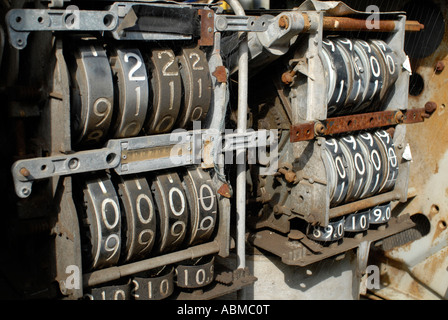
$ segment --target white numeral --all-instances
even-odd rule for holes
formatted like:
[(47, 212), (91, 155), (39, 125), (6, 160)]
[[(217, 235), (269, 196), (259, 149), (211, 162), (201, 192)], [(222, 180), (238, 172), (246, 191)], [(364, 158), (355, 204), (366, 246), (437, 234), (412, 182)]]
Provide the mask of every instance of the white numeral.
[(371, 69), (372, 71), (374, 76), (377, 78), (381, 75), (381, 69), (378, 60), (373, 56), (370, 57)]
[[(183, 194), (178, 188), (174, 187), (170, 189), (169, 194), (169, 202), (172, 213), (176, 216), (180, 216), (184, 213), (185, 209), (185, 199)], [(181, 206), (180, 210), (176, 210), (173, 199), (173, 194), (176, 193), (177, 193), (179, 197), (181, 202)]]
[(373, 212), (373, 213), (375, 217), (375, 222), (379, 221), (381, 219), (382, 213), (380, 209), (375, 209)]
[[(147, 224), (151, 222), (153, 218), (154, 213), (154, 209), (151, 201), (148, 196), (144, 194), (140, 194), (137, 198), (136, 203), (137, 214), (139, 221), (143, 224)], [(143, 200), (147, 203), (149, 208), (148, 217), (145, 219), (142, 214), (141, 205), (141, 201)]]
[[(117, 203), (113, 200), (109, 198), (105, 199), (104, 199), (101, 205), (101, 212), (103, 221), (107, 229), (114, 229), (117, 225), (119, 223), (119, 219), (120, 211)], [(114, 218), (113, 223), (110, 223), (107, 217), (106, 216), (106, 208), (107, 204), (111, 204), (114, 210)]]
[(133, 53), (126, 53), (126, 55), (124, 57), (125, 62), (127, 63), (131, 60), (128, 59), (132, 58), (136, 60), (136, 64), (131, 69), (129, 72), (128, 77), (130, 81), (146, 81), (146, 77), (144, 76), (135, 76), (136, 71), (140, 69), (140, 68), (143, 64), (141, 59), (137, 54)]
[(161, 59), (162, 59), (163, 54), (164, 54), (168, 55), (169, 59), (169, 60), (164, 66), (162, 69), (162, 75), (165, 76), (178, 76), (178, 71), (166, 71), (174, 64), (175, 60), (175, 57), (171, 51), (163, 51), (158, 53), (158, 58)]
[[(112, 106), (110, 101), (108, 99), (104, 98), (100, 98), (95, 101), (95, 102), (93, 106), (93, 111), (95, 115), (101, 118), (103, 118), (96, 124), (96, 128), (102, 125), (108, 118), (112, 110)], [(105, 106), (105, 110), (103, 111), (98, 109), (100, 105)]]
[(191, 54), (190, 52), (189, 58), (192, 59), (194, 58), (195, 59), (193, 63), (192, 64), (192, 69), (194, 70), (201, 71), (205, 69), (201, 66), (197, 66), (197, 65), (200, 61), (200, 57), (197, 53), (193, 52)]
[[(375, 150), (374, 149), (371, 153), (371, 160), (376, 170), (379, 171), (381, 170), (381, 160), (379, 155), (377, 151)], [(376, 162), (375, 160), (376, 157)]]
[(335, 158), (335, 162), (336, 166), (339, 176), (341, 179), (345, 179), (346, 175), (346, 173), (344, 165), (342, 160), (339, 156)]

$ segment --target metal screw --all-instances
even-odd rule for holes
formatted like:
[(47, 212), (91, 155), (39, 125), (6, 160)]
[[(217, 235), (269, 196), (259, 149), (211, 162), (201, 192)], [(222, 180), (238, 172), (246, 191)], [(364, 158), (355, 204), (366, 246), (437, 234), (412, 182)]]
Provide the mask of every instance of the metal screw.
[(68, 165), (69, 169), (74, 170), (75, 168), (76, 170), (79, 165), (79, 161), (77, 158), (73, 158), (69, 160)]

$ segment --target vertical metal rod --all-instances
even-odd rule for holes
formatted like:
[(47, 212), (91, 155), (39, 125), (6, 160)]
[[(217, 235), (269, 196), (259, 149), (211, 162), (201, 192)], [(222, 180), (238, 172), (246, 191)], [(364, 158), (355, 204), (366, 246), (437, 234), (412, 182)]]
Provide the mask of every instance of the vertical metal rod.
[[(236, 157), (237, 161), (237, 229), (238, 233), (237, 246), (238, 260), (239, 258), (238, 268), (243, 268), (246, 266), (245, 259), (245, 231), (246, 209), (246, 150), (242, 149), (237, 151)], [(247, 83), (248, 81), (247, 76), (248, 74), (247, 65), (248, 60), (247, 41), (243, 41), (240, 45), (239, 70), (239, 74), (238, 78), (239, 84), (238, 111), (238, 123), (237, 128), (239, 133), (245, 133), (247, 130)]]
[[(244, 149), (236, 151), (237, 167), (236, 203), (237, 217), (237, 237), (236, 241), (237, 253), (237, 268), (246, 268), (245, 250), (246, 216), (246, 153)], [(242, 32), (239, 35), (240, 46), (239, 44), (238, 69), (238, 116), (237, 129), (239, 133), (243, 133), (247, 131), (248, 93), (248, 48), (247, 35)], [(226, 1), (232, 8), (236, 15), (245, 16), (245, 12), (239, 1), (235, 0)], [(241, 289), (238, 293), (238, 299), (245, 300), (245, 291)]]

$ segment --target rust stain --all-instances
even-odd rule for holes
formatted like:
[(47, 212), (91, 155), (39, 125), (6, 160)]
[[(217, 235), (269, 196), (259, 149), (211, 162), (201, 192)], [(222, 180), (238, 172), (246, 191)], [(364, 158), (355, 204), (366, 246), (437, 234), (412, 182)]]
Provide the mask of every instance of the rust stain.
[[(447, 248), (432, 255), (424, 261), (426, 262), (419, 265), (412, 270), (412, 274), (417, 277), (420, 282), (425, 284), (429, 287), (434, 288), (438, 282), (442, 281), (445, 282), (445, 280), (438, 278), (445, 273), (440, 271), (446, 271), (446, 264)], [(425, 290), (420, 287), (420, 290), (417, 290), (416, 293), (422, 292), (421, 295), (423, 295)], [(443, 292), (439, 292), (435, 289), (440, 295), (443, 295), (445, 290)]]
[(423, 293), (421, 290), (421, 286), (415, 281), (411, 281), (410, 285), (407, 292), (406, 293), (413, 297), (421, 299), (423, 298)]
[[(419, 60), (413, 61), (413, 72), (420, 74), (424, 80), (424, 91), (418, 96), (409, 96), (409, 108), (414, 108), (423, 106), (428, 101), (434, 101), (439, 107), (439, 111), (433, 114), (431, 118), (426, 120), (424, 124), (416, 124), (407, 126), (407, 135), (413, 151), (413, 163), (411, 167), (411, 176), (410, 185), (419, 188), (423, 189), (426, 181), (433, 173), (434, 167), (438, 173), (438, 164), (448, 149), (448, 126), (446, 126), (448, 116), (446, 112), (442, 112), (448, 101), (448, 90), (446, 90), (447, 70), (435, 71), (436, 66), (442, 62), (448, 61), (448, 32), (446, 32), (440, 46), (431, 56)], [(444, 17), (447, 14), (445, 6), (444, 11)]]
[[(446, 70), (439, 72), (435, 71), (434, 66), (440, 61), (448, 59), (448, 49), (445, 44), (448, 43), (448, 36), (446, 33), (444, 41), (437, 51), (431, 56), (418, 62), (419, 66), (415, 68), (415, 72), (421, 75), (425, 82), (425, 88), (420, 96), (409, 96), (409, 108), (421, 107), (428, 101), (433, 101), (439, 106), (438, 111), (433, 114), (431, 118), (425, 120), (425, 124), (415, 124), (407, 126), (407, 137), (412, 149), (413, 161), (411, 165), (411, 169), (410, 186), (417, 188), (417, 194), (421, 195), (425, 187), (427, 181), (433, 174), (440, 174), (439, 169), (441, 161), (448, 149), (448, 126), (446, 126), (448, 119), (448, 113), (444, 112), (445, 107), (448, 102), (448, 92), (446, 88), (447, 74)], [(421, 205), (415, 200), (412, 206), (416, 211), (421, 210)], [(446, 193), (448, 196), (448, 189)]]
[(212, 74), (217, 80), (218, 82), (223, 83), (227, 83), (227, 72), (225, 67), (223, 66), (218, 66)]
[(358, 131), (368, 129), (389, 126), (401, 123), (412, 124), (423, 122), (430, 118), (437, 109), (437, 104), (432, 101), (428, 101), (423, 108), (414, 108), (407, 110), (404, 114), (400, 111), (383, 111), (379, 112), (358, 114), (329, 118), (319, 123), (319, 127), (313, 122), (309, 122), (292, 125), (290, 129), (290, 141), (294, 142), (310, 140), (314, 139), (316, 134), (323, 135), (330, 135), (348, 132)]
[(221, 195), (226, 198), (230, 198), (232, 197), (230, 189), (228, 185), (227, 184), (223, 184), (219, 189), (217, 192)]
[[(430, 241), (421, 244), (428, 250), (447, 241), (448, 235), (447, 229), (448, 215), (448, 179), (446, 179), (448, 160), (448, 113), (446, 109), (448, 102), (448, 71), (446, 67), (448, 60), (448, 25), (445, 23), (445, 33), (441, 45), (431, 56), (421, 59), (412, 59), (412, 74), (419, 74), (424, 79), (424, 89), (419, 96), (409, 96), (409, 109), (420, 108), (430, 101), (434, 102), (438, 107), (429, 120), (425, 118), (425, 123), (419, 123), (406, 126), (406, 137), (411, 147), (413, 160), (411, 166), (409, 186), (415, 189), (416, 196), (406, 204), (405, 212), (415, 213), (422, 212), (430, 219), (431, 227), (431, 232), (428, 236)], [(445, 270), (447, 263), (447, 247), (427, 258), (424, 252), (415, 258), (419, 258), (418, 264), (410, 270), (397, 270), (389, 268), (387, 274), (387, 279), (391, 286), (413, 298), (424, 299), (431, 295), (427, 290), (426, 286), (435, 290), (441, 279), (436, 278), (441, 275), (441, 270)], [(395, 259), (395, 254), (402, 256), (419, 254), (417, 250), (412, 252), (415, 247), (412, 242), (393, 250), (386, 252), (385, 258)], [(448, 7), (445, 2), (436, 1), (441, 7), (445, 21), (448, 16)], [(408, 272), (411, 276), (419, 280), (406, 279), (404, 272)]]

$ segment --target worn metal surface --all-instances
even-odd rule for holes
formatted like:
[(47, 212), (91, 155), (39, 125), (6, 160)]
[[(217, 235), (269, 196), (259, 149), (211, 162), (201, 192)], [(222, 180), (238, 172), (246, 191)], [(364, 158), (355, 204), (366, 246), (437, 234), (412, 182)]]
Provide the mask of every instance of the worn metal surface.
[[(244, 130), (248, 123), (259, 129), (281, 129), (278, 135), (283, 145), (280, 169), (271, 177), (257, 175), (256, 170), (247, 175), (242, 165), (240, 184), (237, 190), (238, 202), (249, 209), (255, 208), (254, 229), (270, 228), (276, 231), (259, 230), (254, 232), (253, 243), (281, 257), (282, 262), (266, 253), (263, 258), (280, 267), (271, 274), (272, 269), (261, 271), (263, 281), (251, 297), (272, 297), (261, 288), (270, 286), (278, 292), (285, 288), (290, 297), (316, 297), (316, 292), (328, 289), (329, 277), (347, 268), (334, 265), (342, 258), (350, 267), (354, 267), (352, 281), (359, 282), (366, 266), (370, 243), (411, 228), (418, 228), (420, 220), (409, 220), (406, 214), (418, 213), (426, 218), (431, 228), (419, 239), (407, 244), (391, 250), (390, 240), (385, 254), (378, 248), (375, 262), (382, 266), (382, 288), (375, 294), (387, 298), (407, 297), (416, 298), (447, 298), (448, 284), (446, 274), (448, 238), (447, 231), (447, 198), (448, 142), (446, 138), (446, 81), (447, 37), (435, 53), (424, 59), (411, 56), (412, 72), (420, 74), (423, 80), (422, 94), (409, 98), (411, 105), (407, 109), (408, 69), (404, 69), (385, 105), (387, 117), (378, 122), (373, 119), (374, 127), (396, 125), (393, 136), (400, 158), (400, 175), (393, 191), (333, 207), (329, 206), (328, 185), (334, 182), (329, 177), (328, 163), (322, 160), (326, 140), (320, 136), (370, 128), (372, 119), (369, 114), (360, 116), (366, 118), (359, 124), (354, 116), (327, 119), (322, 87), (326, 77), (319, 69), (323, 30), (350, 30), (354, 27), (360, 28), (358, 21), (330, 17), (332, 25), (321, 13), (309, 12), (297, 26), (310, 32), (296, 56), (289, 60), (287, 82), (293, 87), (282, 88), (279, 76), (273, 93), (279, 94), (269, 116), (256, 117), (252, 114), (247, 118), (246, 102), (248, 90), (247, 67), (244, 60), (239, 69), (239, 127)], [(146, 137), (113, 141), (106, 148), (72, 153), (69, 128), (70, 91), (67, 77), (65, 85), (55, 86), (49, 94), (49, 105), (44, 106), (40, 128), (44, 143), (35, 143), (40, 146), (31, 168), (24, 159), (14, 170), (15, 179), (30, 188), (30, 181), (39, 180), (35, 191), (40, 192), (47, 187), (55, 197), (53, 218), (57, 221), (51, 231), (55, 238), (56, 269), (54, 278), (59, 282), (60, 294), (77, 299), (83, 292), (65, 287), (66, 265), (81, 266), (81, 259), (79, 223), (72, 194), (71, 175), (80, 167), (85, 172), (109, 170), (122, 175), (132, 172), (144, 172), (173, 167), (171, 153), (174, 143), (165, 136)], [(281, 37), (279, 32), (289, 32), (294, 23), (288, 11), (271, 20), (266, 17), (252, 20), (239, 16), (213, 21), (209, 14), (211, 10), (200, 9), (201, 34), (195, 36), (201, 46), (214, 46), (208, 54), (213, 92), (206, 126), (216, 129), (218, 134), (203, 135), (203, 147), (207, 150), (205, 167), (212, 169), (210, 184), (217, 191), (216, 198), (219, 209), (218, 229), (212, 242), (192, 247), (180, 247), (178, 251), (140, 261), (129, 260), (122, 264), (84, 274), (84, 286), (106, 285), (113, 299), (122, 290), (131, 288), (128, 277), (139, 272), (209, 254), (218, 254), (228, 258), (231, 245), (230, 228), (232, 185), (227, 180), (218, 145), (213, 139), (222, 134), (232, 85), (220, 54), (221, 34), (215, 30), (264, 30), (273, 42), (262, 48), (279, 57), (286, 52), (295, 36)], [(360, 211), (394, 199), (394, 217), (388, 226), (356, 229), (366, 233), (324, 244), (313, 241), (303, 232), (305, 223), (321, 224), (321, 228), (335, 222), (330, 220)], [(181, 298), (215, 298), (253, 283), (256, 278), (242, 269), (231, 272), (217, 273), (214, 287), (207, 290), (180, 294)], [(383, 31), (397, 30), (387, 40), (388, 45), (399, 52), (399, 64), (404, 67), (406, 62), (401, 51), (405, 31), (418, 31), (423, 27), (418, 23), (406, 23), (401, 15), (396, 21), (383, 21)], [(238, 222), (238, 266), (246, 266), (244, 207)], [(125, 39), (120, 32), (135, 24), (129, 5), (124, 3), (122, 8), (115, 7), (123, 28), (115, 33), (116, 40)], [(188, 151), (176, 154), (185, 161), (179, 166), (192, 165), (191, 153), (195, 153), (196, 144), (185, 141), (183, 146)], [(37, 107), (20, 109), (13, 107), (10, 113), (15, 117), (38, 117)], [(252, 135), (237, 134), (228, 151), (246, 147)], [(336, 287), (345, 293), (359, 283), (350, 283), (345, 276), (334, 281), (332, 298)], [(295, 276), (312, 276), (311, 268), (324, 266), (327, 273), (297, 284)], [(170, 35), (144, 33), (133, 40), (169, 39)], [(18, 141), (19, 157), (27, 156), (28, 140), (22, 138)], [(24, 126), (24, 119), (19, 119), (18, 133), (31, 137), (32, 130)], [(407, 201), (409, 166), (413, 170), (410, 183), (412, 197)], [(358, 256), (348, 262), (338, 254), (349, 256), (358, 247)], [(195, 139), (195, 133), (182, 133), (175, 137)], [(304, 125), (299, 131), (289, 130), (290, 123)], [(18, 195), (27, 196), (31, 189), (18, 188)], [(55, 80), (62, 75), (66, 77), (66, 70), (59, 68)], [(170, 58), (159, 66), (162, 70), (172, 63)], [(124, 283), (116, 286), (106, 282), (119, 279)], [(286, 141), (290, 139), (305, 139), (293, 145)], [(253, 197), (246, 204), (246, 187)], [(245, 60), (248, 49), (244, 46), (240, 52)], [(265, 104), (271, 98), (261, 89)], [(166, 90), (172, 84), (164, 83), (165, 96), (172, 94)], [(175, 35), (172, 39), (191, 39), (182, 35)], [(182, 49), (172, 43), (176, 55)], [(102, 207), (97, 216), (106, 214), (106, 209)], [(304, 78), (309, 82), (307, 88), (302, 88)], [(256, 189), (249, 182), (258, 179)], [(190, 245), (196, 245), (192, 231)], [(249, 258), (248, 266), (258, 268)], [(246, 25), (252, 22), (257, 29), (251, 29)], [(315, 287), (314, 292), (307, 292), (308, 286)], [(274, 277), (282, 284), (271, 284)], [(87, 163), (82, 159), (76, 155), (86, 155)], [(306, 271), (296, 266), (311, 266)], [(126, 70), (124, 74), (132, 75), (132, 70)], [(199, 186), (191, 183), (197, 193)], [(282, 291), (277, 297), (287, 297)], [(178, 180), (177, 189), (183, 188)], [(264, 211), (256, 212), (263, 205)], [(103, 292), (96, 291), (97, 298)]]
[[(291, 266), (283, 263), (280, 258), (265, 252), (254, 251), (247, 255), (247, 263), (250, 271), (258, 280), (246, 288), (248, 300), (288, 300), (292, 301), (301, 300), (351, 300), (359, 298), (356, 291), (357, 284), (354, 276), (355, 268), (355, 255), (348, 251), (344, 258), (342, 256), (337, 259), (329, 259), (304, 267)], [(234, 268), (234, 257), (230, 255), (230, 259), (218, 259), (229, 268)], [(230, 294), (221, 298), (224, 299), (236, 299), (236, 296)]]
[(413, 227), (414, 223), (407, 216), (401, 216), (400, 218), (391, 220), (385, 228), (381, 228), (369, 230), (367, 234), (362, 237), (355, 237), (351, 238), (345, 237), (342, 242), (334, 245), (326, 246), (310, 240), (305, 237), (297, 241), (268, 230), (259, 231), (253, 234), (249, 240), (253, 245), (266, 250), (280, 257), (285, 264), (299, 266), (305, 266), (356, 248), (364, 241), (370, 241), (374, 242)]
[[(56, 260), (54, 273), (60, 289), (63, 294), (72, 299), (78, 299), (82, 297), (83, 293), (83, 288), (79, 287), (72, 288), (66, 284), (67, 278), (67, 267), (72, 266), (77, 266), (82, 273), (82, 264), (81, 241), (79, 224), (79, 220), (73, 199), (72, 191), (72, 177), (63, 178), (52, 177), (52, 188), (55, 195), (55, 201), (61, 202), (57, 209), (53, 228), (51, 232), (55, 235), (54, 241), (55, 259)], [(50, 99), (47, 108), (45, 108), (45, 114), (53, 122), (58, 124), (47, 131), (49, 129), (45, 126), (41, 129), (48, 134), (48, 140), (51, 146), (51, 155), (55, 155), (67, 151), (71, 149), (70, 133), (69, 96), (70, 96), (68, 87), (69, 77), (68, 70), (63, 56), (62, 43), (57, 41), (54, 48), (55, 52), (54, 71), (52, 79), (49, 84), (52, 92), (56, 92), (62, 95), (63, 99)]]
[[(448, 219), (448, 182), (447, 178), (448, 166), (448, 115), (446, 107), (448, 99), (448, 93), (446, 89), (448, 74), (444, 68), (440, 68), (441, 64), (448, 62), (448, 35), (446, 22), (442, 31), (444, 35), (438, 48), (436, 40), (439, 30), (434, 28), (439, 14), (445, 21), (448, 17), (448, 7), (445, 1), (433, 1), (437, 7), (430, 17), (426, 16), (425, 28), (428, 43), (435, 43), (436, 49), (424, 58), (421, 57), (421, 50), (414, 45), (408, 44), (408, 48), (415, 48), (409, 53), (414, 76), (418, 74), (422, 77), (424, 85), (423, 91), (417, 96), (409, 95), (409, 108), (421, 107), (429, 101), (435, 102), (438, 107), (431, 118), (422, 123), (407, 126), (407, 135), (412, 151), (413, 160), (410, 166), (410, 177), (409, 186), (415, 190), (414, 197), (404, 204), (395, 207), (395, 213), (423, 214), (429, 226), (428, 231), (422, 238), (388, 251), (383, 259), (377, 256), (374, 262), (381, 266), (381, 290), (375, 290), (375, 294), (386, 299), (448, 299), (448, 276), (446, 267), (448, 263), (447, 247), (448, 243), (448, 234), (446, 226)], [(419, 15), (423, 17), (431, 12), (426, 5), (416, 4), (412, 17)], [(412, 38), (418, 40), (421, 44), (421, 38)]]

